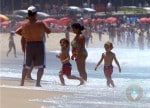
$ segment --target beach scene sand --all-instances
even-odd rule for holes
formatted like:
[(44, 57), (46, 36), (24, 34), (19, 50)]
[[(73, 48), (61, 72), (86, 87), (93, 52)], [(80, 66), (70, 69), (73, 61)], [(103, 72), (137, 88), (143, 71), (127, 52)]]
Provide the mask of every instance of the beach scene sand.
[[(88, 79), (83, 86), (76, 86), (80, 83), (75, 80), (69, 80), (65, 77), (66, 86), (61, 86), (58, 75), (61, 65), (59, 61), (56, 57), (56, 54), (58, 54), (60, 49), (59, 42), (60, 39), (65, 37), (65, 33), (52, 33), (47, 36), (45, 45), (46, 49), (46, 67), (41, 83), (42, 87), (35, 87), (37, 71), (35, 68), (32, 73), (33, 80), (25, 80), (25, 85), (20, 87), (21, 73), (24, 56), (21, 47), (20, 41), (21, 37), (17, 35), (14, 36), (14, 40), (16, 45), (17, 57), (14, 57), (13, 50), (7, 58), (6, 54), (8, 50), (8, 41), (9, 33), (1, 33), (0, 36), (0, 108), (110, 108), (149, 108), (150, 104), (150, 76), (149, 72), (150, 68), (150, 51), (146, 48), (141, 51), (136, 47), (127, 49), (126, 47), (114, 44), (114, 49), (111, 51), (115, 52), (118, 59), (120, 63), (122, 69), (122, 73), (119, 73), (117, 66), (113, 64), (114, 66), (113, 79), (116, 86), (115, 88), (110, 88), (106, 86), (106, 80), (103, 73), (103, 63), (95, 72), (94, 68), (96, 64), (99, 60), (101, 56), (101, 53), (105, 51), (103, 47), (104, 42), (108, 41), (108, 37), (105, 32), (102, 37), (102, 41), (99, 41), (97, 33), (93, 33), (93, 43), (90, 42), (87, 48), (88, 54), (86, 69), (87, 69)], [(79, 76), (79, 74), (77, 70), (75, 62), (71, 60), (72, 68), (72, 74)], [(71, 33), (70, 40), (74, 38), (75, 34)]]

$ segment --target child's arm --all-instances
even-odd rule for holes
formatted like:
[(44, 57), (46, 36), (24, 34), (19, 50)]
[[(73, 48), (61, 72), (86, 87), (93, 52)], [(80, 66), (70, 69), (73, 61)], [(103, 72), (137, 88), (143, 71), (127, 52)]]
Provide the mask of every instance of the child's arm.
[(114, 54), (114, 58), (115, 62), (117, 65), (119, 69), (119, 72), (121, 72), (121, 68), (119, 63), (115, 55)]
[(95, 68), (95, 72), (97, 69), (97, 68), (102, 62), (104, 58), (103, 53), (99, 62), (98, 62)]
[(62, 64), (69, 62), (70, 58), (71, 57), (67, 57), (66, 59), (61, 60)]

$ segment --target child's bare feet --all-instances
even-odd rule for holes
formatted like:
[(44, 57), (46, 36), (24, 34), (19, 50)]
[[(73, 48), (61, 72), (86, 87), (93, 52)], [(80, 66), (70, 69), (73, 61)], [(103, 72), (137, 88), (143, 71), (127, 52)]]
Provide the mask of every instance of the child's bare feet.
[(65, 83), (61, 83), (62, 86), (65, 86)]

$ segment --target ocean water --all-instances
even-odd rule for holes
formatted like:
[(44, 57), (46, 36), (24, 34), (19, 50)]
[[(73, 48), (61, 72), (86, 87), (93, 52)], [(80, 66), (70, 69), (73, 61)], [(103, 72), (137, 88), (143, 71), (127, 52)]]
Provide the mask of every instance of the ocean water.
[[(55, 56), (59, 51), (47, 51), (46, 55), (48, 56), (46, 58), (47, 66), (41, 82), (42, 87), (41, 88), (29, 86), (24, 86), (23, 89), (45, 90), (48, 91), (58, 91), (66, 93), (67, 92), (73, 95), (65, 95), (61, 97), (57, 97), (42, 99), (39, 98), (30, 100), (28, 101), (41, 102), (49, 104), (40, 108), (110, 108), (108, 107), (115, 108), (150, 108), (150, 83), (149, 85), (150, 79), (150, 50), (148, 49), (141, 51), (137, 49), (114, 48), (112, 51), (116, 54), (117, 58), (120, 63), (122, 70), (120, 74), (117, 67), (113, 62), (114, 70), (112, 77), (116, 86), (115, 88), (110, 88), (106, 86), (106, 81), (103, 72), (103, 63), (98, 67), (97, 71), (94, 71), (94, 67), (99, 60), (103, 51), (104, 53), (104, 48), (87, 48), (88, 51), (87, 66), (88, 81), (82, 86), (76, 86), (80, 83), (75, 80), (69, 80), (65, 77), (66, 86), (61, 86), (59, 81), (58, 74), (61, 65)], [(17, 58), (12, 57), (6, 58), (1, 58), (0, 73), (0, 77), (19, 78), (21, 78), (21, 73), (23, 57), (22, 53), (19, 53)], [(74, 61), (71, 61), (73, 67), (72, 74), (79, 76)], [(15, 86), (1, 85), (1, 87), (16, 88), (23, 88), (20, 86)], [(36, 68), (32, 73), (32, 77), (36, 80)]]

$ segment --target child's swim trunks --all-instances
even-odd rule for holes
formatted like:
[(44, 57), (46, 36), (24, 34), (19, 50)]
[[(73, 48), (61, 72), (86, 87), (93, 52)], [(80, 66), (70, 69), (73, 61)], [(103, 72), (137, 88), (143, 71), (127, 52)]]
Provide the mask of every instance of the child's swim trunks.
[(70, 62), (66, 63), (62, 65), (62, 70), (63, 74), (67, 75), (65, 76), (70, 76), (71, 75), (71, 71), (72, 67), (70, 63)]
[(105, 77), (107, 77), (111, 78), (111, 76), (113, 72), (113, 66), (111, 65), (109, 66), (104, 66), (104, 71)]

